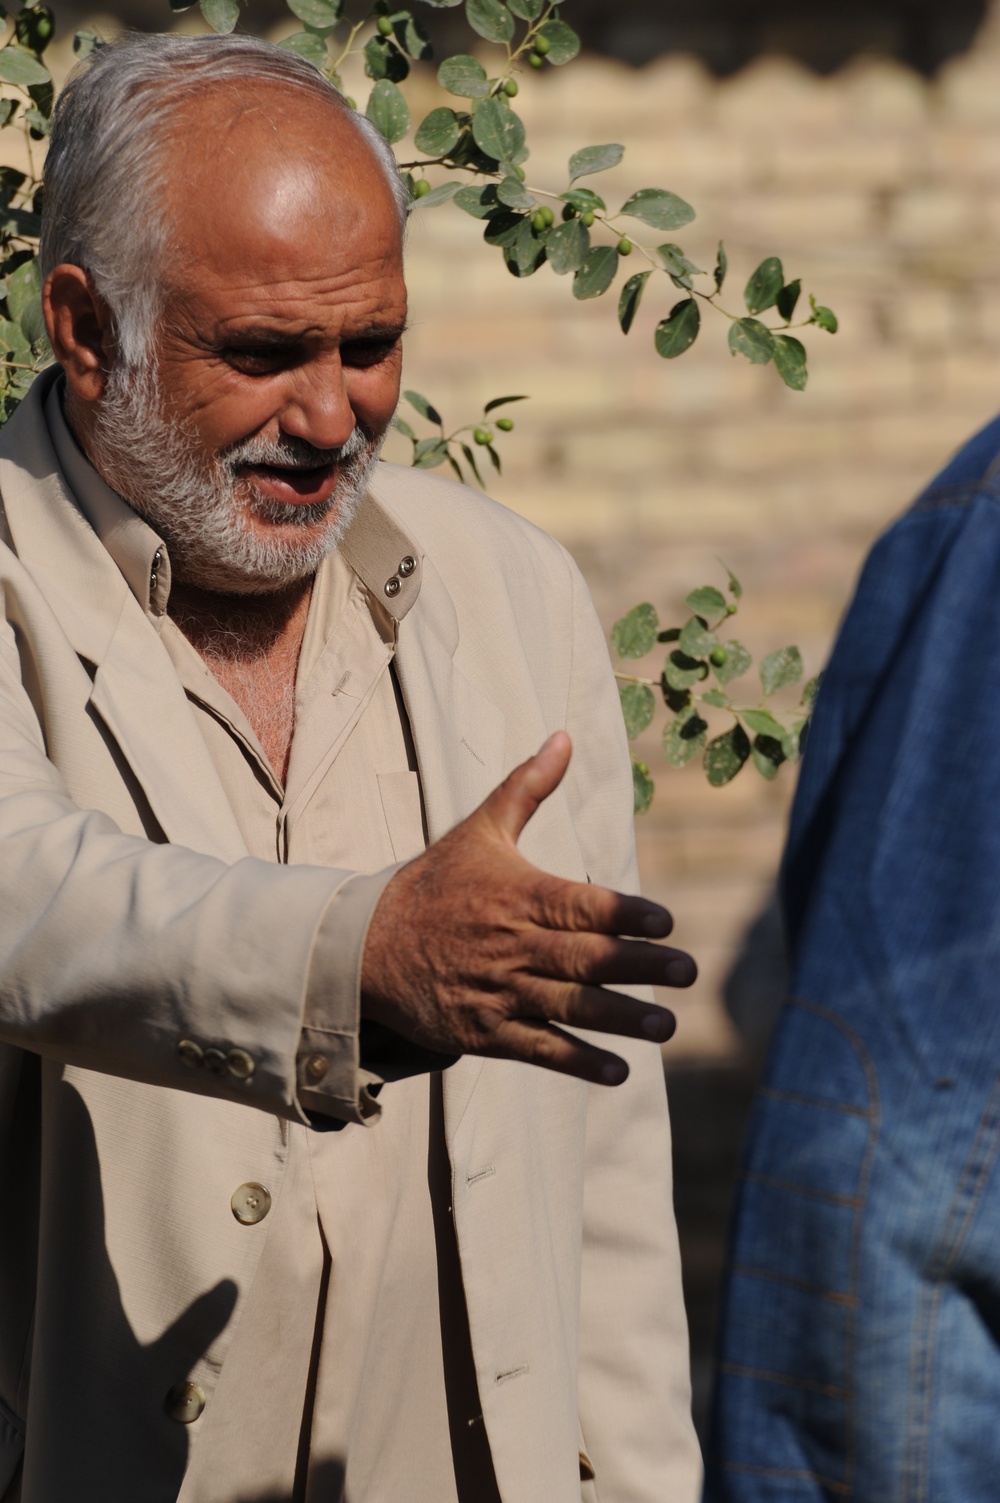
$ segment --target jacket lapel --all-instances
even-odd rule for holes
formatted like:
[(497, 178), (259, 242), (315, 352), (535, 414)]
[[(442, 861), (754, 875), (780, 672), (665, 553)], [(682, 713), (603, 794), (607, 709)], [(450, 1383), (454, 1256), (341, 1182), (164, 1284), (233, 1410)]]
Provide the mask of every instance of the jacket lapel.
[[(419, 598), (400, 625), (395, 665), (416, 751), (429, 838), (436, 841), (479, 806), (504, 776), (505, 722), (501, 709), (459, 670), (454, 660), (459, 641), (457, 616), (449, 594), (432, 563), (425, 556)], [(483, 1059), (468, 1055), (444, 1073), (443, 1090), (446, 1139), (450, 1149), (483, 1067)]]
[(66, 487), (45, 424), (43, 407), (52, 379), (45, 373), (35, 384), (5, 430), (0, 458), (0, 492), (14, 549), (77, 653), (95, 669), (90, 701), (116, 739), (168, 840), (231, 862), (247, 855), (247, 848), (167, 652), (119, 570), (74, 503)]

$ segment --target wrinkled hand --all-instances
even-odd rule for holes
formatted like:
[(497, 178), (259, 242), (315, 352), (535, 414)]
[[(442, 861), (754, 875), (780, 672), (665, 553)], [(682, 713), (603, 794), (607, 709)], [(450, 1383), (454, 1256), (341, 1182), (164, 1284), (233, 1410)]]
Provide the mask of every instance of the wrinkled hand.
[(608, 983), (689, 986), (696, 976), (694, 961), (683, 952), (628, 936), (666, 937), (673, 925), (669, 914), (659, 905), (588, 884), (566, 881), (540, 871), (519, 854), (516, 843), (529, 818), (562, 781), (572, 753), (568, 735), (557, 733), (529, 760), (516, 769), (470, 817), (393, 876), (375, 908), (362, 961), (362, 1013), (423, 1047), (449, 1054), (471, 1053), (528, 1062), (602, 1084), (620, 1084), (629, 1072), (623, 1059), (565, 1032), (558, 1024), (658, 1042), (667, 1040), (675, 1029), (670, 1011), (603, 988)]

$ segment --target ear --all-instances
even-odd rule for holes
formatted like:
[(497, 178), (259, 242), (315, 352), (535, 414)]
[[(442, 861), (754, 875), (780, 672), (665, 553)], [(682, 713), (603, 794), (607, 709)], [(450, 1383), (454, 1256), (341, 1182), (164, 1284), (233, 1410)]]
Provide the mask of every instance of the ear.
[(102, 397), (113, 354), (113, 335), (110, 311), (95, 290), (85, 270), (72, 263), (58, 265), (47, 277), (42, 293), (43, 312), (50, 341), (56, 358), (63, 367), (70, 390), (77, 399), (90, 406)]

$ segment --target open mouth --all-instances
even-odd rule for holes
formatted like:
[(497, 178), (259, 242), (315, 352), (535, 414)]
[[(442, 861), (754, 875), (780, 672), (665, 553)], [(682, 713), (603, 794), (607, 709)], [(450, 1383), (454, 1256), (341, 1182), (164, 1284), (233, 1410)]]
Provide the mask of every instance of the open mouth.
[(304, 468), (289, 466), (252, 464), (238, 466), (239, 475), (249, 481), (258, 493), (270, 500), (284, 504), (313, 504), (327, 500), (334, 492), (340, 473), (340, 464), (332, 463), (316, 467)]

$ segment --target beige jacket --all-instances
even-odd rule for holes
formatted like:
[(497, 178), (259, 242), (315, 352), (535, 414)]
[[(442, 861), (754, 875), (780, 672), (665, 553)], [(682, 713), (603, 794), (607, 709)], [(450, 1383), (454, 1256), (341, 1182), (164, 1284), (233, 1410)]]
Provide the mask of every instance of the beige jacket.
[[(43, 377), (0, 441), (0, 576), (5, 622), (0, 630), (0, 1285), (0, 1498), (16, 1487), (22, 1503), (172, 1503), (182, 1486), (190, 1435), (164, 1412), (164, 1395), (182, 1379), (198, 1383), (210, 1403), (264, 1239), (246, 1236), (230, 1207), (234, 1187), (253, 1181), (279, 1187), (289, 1119), (304, 1120), (295, 1077), (311, 966), (325, 966), (333, 993), (354, 995), (365, 924), (383, 878), (250, 859), (171, 663), (129, 588), (67, 494), (42, 418)], [(591, 1087), (527, 1066), (465, 1058), (444, 1073), (443, 1094), (455, 1221), (483, 1414), (503, 1503), (694, 1503), (700, 1466), (690, 1422), (686, 1338), (671, 1201), (669, 1127), (657, 1048), (622, 1042), (633, 1073), (617, 1091)], [(395, 664), (416, 746), (430, 838), (442, 836), (557, 727), (568, 728), (577, 749), (565, 784), (540, 810), (521, 840), (526, 857), (557, 874), (633, 888), (629, 764), (605, 646), (580, 577), (559, 545), (495, 504), (420, 472), (381, 466), (372, 495), (425, 551), (421, 595), (401, 625)], [(177, 1047), (187, 1037), (235, 1055), (238, 1072), (191, 1070)], [(389, 1503), (406, 1503), (413, 1481), (403, 1476)], [(581, 1483), (581, 1451), (597, 1478)]]

